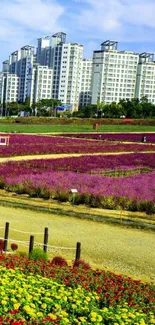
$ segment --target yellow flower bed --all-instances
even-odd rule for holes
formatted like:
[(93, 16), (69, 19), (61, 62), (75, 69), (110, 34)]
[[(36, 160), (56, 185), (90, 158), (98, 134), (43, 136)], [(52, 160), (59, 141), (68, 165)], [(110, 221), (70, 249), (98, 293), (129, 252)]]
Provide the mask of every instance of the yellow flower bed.
[(127, 306), (114, 308), (112, 307), (107, 308), (105, 307), (101, 309), (98, 295), (94, 292), (88, 292), (80, 286), (76, 288), (71, 288), (57, 283), (47, 278), (44, 278), (38, 275), (24, 275), (19, 269), (7, 269), (4, 267), (0, 267), (0, 289), (1, 287), (0, 295), (1, 299), (0, 310), (0, 316), (8, 315), (11, 311), (18, 310), (18, 318), (28, 321), (36, 319), (39, 320), (47, 316), (62, 325), (72, 324), (77, 325), (92, 325), (90, 324), (98, 325), (103, 324), (124, 325), (128, 324), (139, 325), (155, 324), (155, 317), (150, 313), (146, 319), (146, 315), (140, 311), (137, 311)]

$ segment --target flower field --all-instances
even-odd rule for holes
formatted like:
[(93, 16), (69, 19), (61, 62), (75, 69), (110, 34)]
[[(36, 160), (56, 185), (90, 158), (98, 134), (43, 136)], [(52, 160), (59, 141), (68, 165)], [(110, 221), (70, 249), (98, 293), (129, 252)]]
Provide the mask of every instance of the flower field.
[(78, 134), (66, 134), (62, 136), (81, 138), (91, 139), (102, 140), (119, 141), (138, 142), (142, 142), (142, 137), (145, 136), (148, 143), (155, 143), (155, 133), (93, 133), (95, 134), (89, 133), (82, 133)]
[(94, 271), (85, 263), (80, 266), (70, 266), (61, 264), (61, 257), (58, 266), (52, 261), (39, 261), (35, 262), (27, 258), (23, 258), (15, 256), (0, 256), (0, 277), (1, 295), (0, 318), (0, 324), (25, 325), (41, 324), (66, 325), (80, 325), (84, 324), (91, 325), (97, 325), (101, 324), (110, 325), (124, 325), (128, 324), (135, 325), (155, 324), (155, 286), (152, 284), (144, 284), (138, 281), (108, 272), (98, 270)]
[[(55, 199), (61, 201), (73, 201), (71, 189), (77, 189), (77, 193), (74, 199), (75, 204), (86, 204), (92, 207), (115, 209), (124, 209), (132, 211), (144, 211), (149, 214), (155, 213), (155, 163), (154, 138), (148, 138), (150, 143), (142, 144), (133, 142), (139, 142), (136, 137), (130, 138), (116, 137), (114, 143), (113, 138), (107, 137), (107, 141), (101, 141), (103, 137), (88, 139), (78, 139), (63, 137), (22, 135), (12, 134), (10, 138), (10, 145), (6, 147), (0, 146), (0, 156), (5, 157), (25, 155), (30, 155), (68, 153), (88, 153), (80, 157), (71, 157), (65, 158), (12, 161), (0, 165), (0, 188), (20, 194), (27, 194), (31, 197), (38, 197), (46, 199)], [(151, 283), (144, 283), (119, 275), (104, 271), (92, 270), (89, 265), (84, 262), (70, 266), (59, 258), (59, 263), (55, 264), (53, 261), (34, 261), (26, 257), (21, 257), (13, 255), (6, 255), (0, 254), (0, 294), (1, 298), (0, 311), (0, 325), (44, 325), (67, 325), (146, 325), (155, 324), (155, 285)], [(132, 145), (121, 141), (133, 141)], [(96, 155), (90, 153), (105, 153)]]
[(144, 211), (154, 213), (155, 193), (155, 153), (136, 153), (134, 154), (109, 155), (88, 156), (53, 159), (46, 159), (15, 162), (9, 162), (0, 166), (1, 180), (1, 187), (11, 191), (28, 194), (32, 197), (40, 197), (48, 199), (52, 198), (62, 201), (72, 201), (72, 196), (70, 192), (71, 188), (76, 188), (78, 192), (75, 198), (75, 203), (79, 204), (81, 203), (96, 207), (115, 209), (126, 209), (132, 211)]
[(54, 154), (69, 153), (67, 154), (74, 153), (83, 153), (120, 152), (137, 152), (150, 151), (154, 151), (154, 145), (150, 143), (151, 144), (139, 144), (135, 143), (131, 144), (123, 143), (116, 141), (114, 144), (114, 141), (108, 141), (104, 142), (99, 140), (98, 141), (94, 140), (82, 139), (76, 139), (64, 137), (56, 136), (58, 137), (50, 136), (28, 135), (19, 134), (21, 135), (14, 134), (10, 135), (10, 142), (9, 146), (0, 146), (0, 157), (7, 157), (16, 156), (31, 155)]

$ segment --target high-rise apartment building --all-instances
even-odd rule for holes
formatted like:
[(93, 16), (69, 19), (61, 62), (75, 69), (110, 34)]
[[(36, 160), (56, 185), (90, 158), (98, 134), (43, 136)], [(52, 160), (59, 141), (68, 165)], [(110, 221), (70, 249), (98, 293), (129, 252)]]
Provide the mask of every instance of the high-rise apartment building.
[(83, 52), (83, 46), (79, 44), (75, 43), (66, 43), (66, 33), (58, 33), (51, 36), (47, 36), (43, 38), (38, 39), (37, 62), (42, 65), (46, 65), (50, 68), (53, 68), (53, 77), (52, 94), (52, 98), (58, 99), (62, 101), (62, 103), (72, 105), (72, 110), (77, 110), (79, 105), (80, 83), (81, 68), (82, 64)]
[(129, 99), (129, 100), (135, 97), (136, 82), (139, 57), (139, 55), (133, 52), (119, 51), (117, 49), (117, 42), (113, 41), (106, 41), (101, 44), (101, 50), (98, 51), (94, 51), (93, 58), (92, 81), (92, 94), (91, 103), (96, 105), (98, 101), (105, 103), (118, 102), (121, 98)]
[(20, 80), (19, 84), (19, 88), (18, 101), (23, 102), (25, 101), (26, 97), (28, 97), (28, 85), (29, 75), (34, 67), (36, 58), (35, 55), (27, 55), (27, 56), (22, 58), (19, 63), (19, 70), (17, 75), (19, 76)]
[(81, 83), (80, 87), (80, 91), (79, 106), (82, 107), (87, 105), (90, 104), (91, 98), (91, 91), (92, 73), (92, 59), (83, 59), (82, 62), (81, 75), (81, 79), (80, 83)]
[(46, 66), (46, 65), (50, 67), (51, 68), (53, 68), (53, 49), (58, 45), (66, 42), (66, 34), (62, 32), (49, 36), (45, 36), (38, 39), (37, 56), (37, 60), (35, 61), (41, 65)]
[(155, 68), (154, 55), (150, 53), (145, 53), (139, 54), (129, 51), (118, 51), (118, 42), (109, 40), (102, 43), (100, 50), (94, 51), (93, 55), (93, 59), (83, 59), (83, 46), (77, 43), (72, 43), (66, 42), (66, 34), (61, 32), (53, 35), (43, 37), (38, 39), (38, 45), (37, 50), (32, 46), (26, 45), (19, 50), (11, 53), (9, 59), (3, 62), (3, 69), (0, 75), (0, 99), (2, 104), (12, 101), (17, 101), (24, 102), (28, 96), (31, 104), (45, 98), (52, 98), (60, 100), (63, 104), (72, 105), (72, 111), (89, 104), (97, 104), (97, 102), (109, 103), (114, 102), (118, 103), (122, 99), (127, 99), (147, 97), (149, 101), (155, 104)]
[(148, 53), (143, 53), (139, 55), (139, 61), (137, 73), (136, 93), (135, 96), (139, 99), (143, 97), (147, 97), (149, 102), (153, 102), (151, 103), (155, 104), (155, 69), (154, 54)]
[(4, 87), (3, 100), (5, 104), (12, 102), (17, 102), (18, 100), (19, 82), (19, 77), (15, 74), (11, 74), (7, 73), (4, 77)]
[[(60, 75), (59, 82), (58, 95), (58, 99), (60, 99), (62, 103), (68, 104), (72, 106), (72, 110), (78, 110), (79, 105), (80, 87), (80, 82), (82, 67), (83, 50), (83, 46), (79, 44), (75, 43), (64, 43), (62, 46), (62, 50), (60, 68)], [(56, 79), (55, 77), (57, 72), (58, 71), (54, 70), (53, 81), (53, 88), (54, 86), (54, 82)]]
[(32, 104), (37, 102), (42, 99), (48, 99), (52, 98), (52, 89), (53, 73), (53, 69), (51, 69), (46, 66), (35, 65), (37, 66), (33, 68), (29, 76), (28, 91), (28, 97), (30, 97), (30, 103)]

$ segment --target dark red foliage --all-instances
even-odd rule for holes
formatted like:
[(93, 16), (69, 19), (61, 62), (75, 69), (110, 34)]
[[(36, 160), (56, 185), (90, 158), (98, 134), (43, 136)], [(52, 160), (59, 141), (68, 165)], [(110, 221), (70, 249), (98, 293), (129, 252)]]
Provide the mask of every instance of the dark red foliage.
[(3, 251), (4, 249), (4, 240), (0, 239), (0, 251)]
[(60, 266), (67, 266), (68, 264), (66, 260), (62, 257), (61, 256), (57, 256), (53, 258), (52, 263), (53, 265)]
[(12, 243), (11, 245), (11, 249), (14, 251), (16, 251), (18, 249), (18, 245), (16, 243)]
[(86, 270), (90, 270), (91, 268), (89, 264), (90, 263), (88, 263), (81, 259), (78, 259), (74, 261), (73, 268), (79, 268), (79, 267)]

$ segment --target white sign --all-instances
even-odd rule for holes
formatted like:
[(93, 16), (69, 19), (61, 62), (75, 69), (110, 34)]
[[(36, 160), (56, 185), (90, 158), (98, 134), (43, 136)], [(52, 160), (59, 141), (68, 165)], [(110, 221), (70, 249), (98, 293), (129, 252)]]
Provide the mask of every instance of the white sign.
[(9, 138), (11, 137), (7, 136), (0, 136), (0, 145), (3, 145), (8, 146), (9, 144)]
[(73, 193), (77, 193), (78, 192), (77, 189), (71, 189), (72, 194)]

